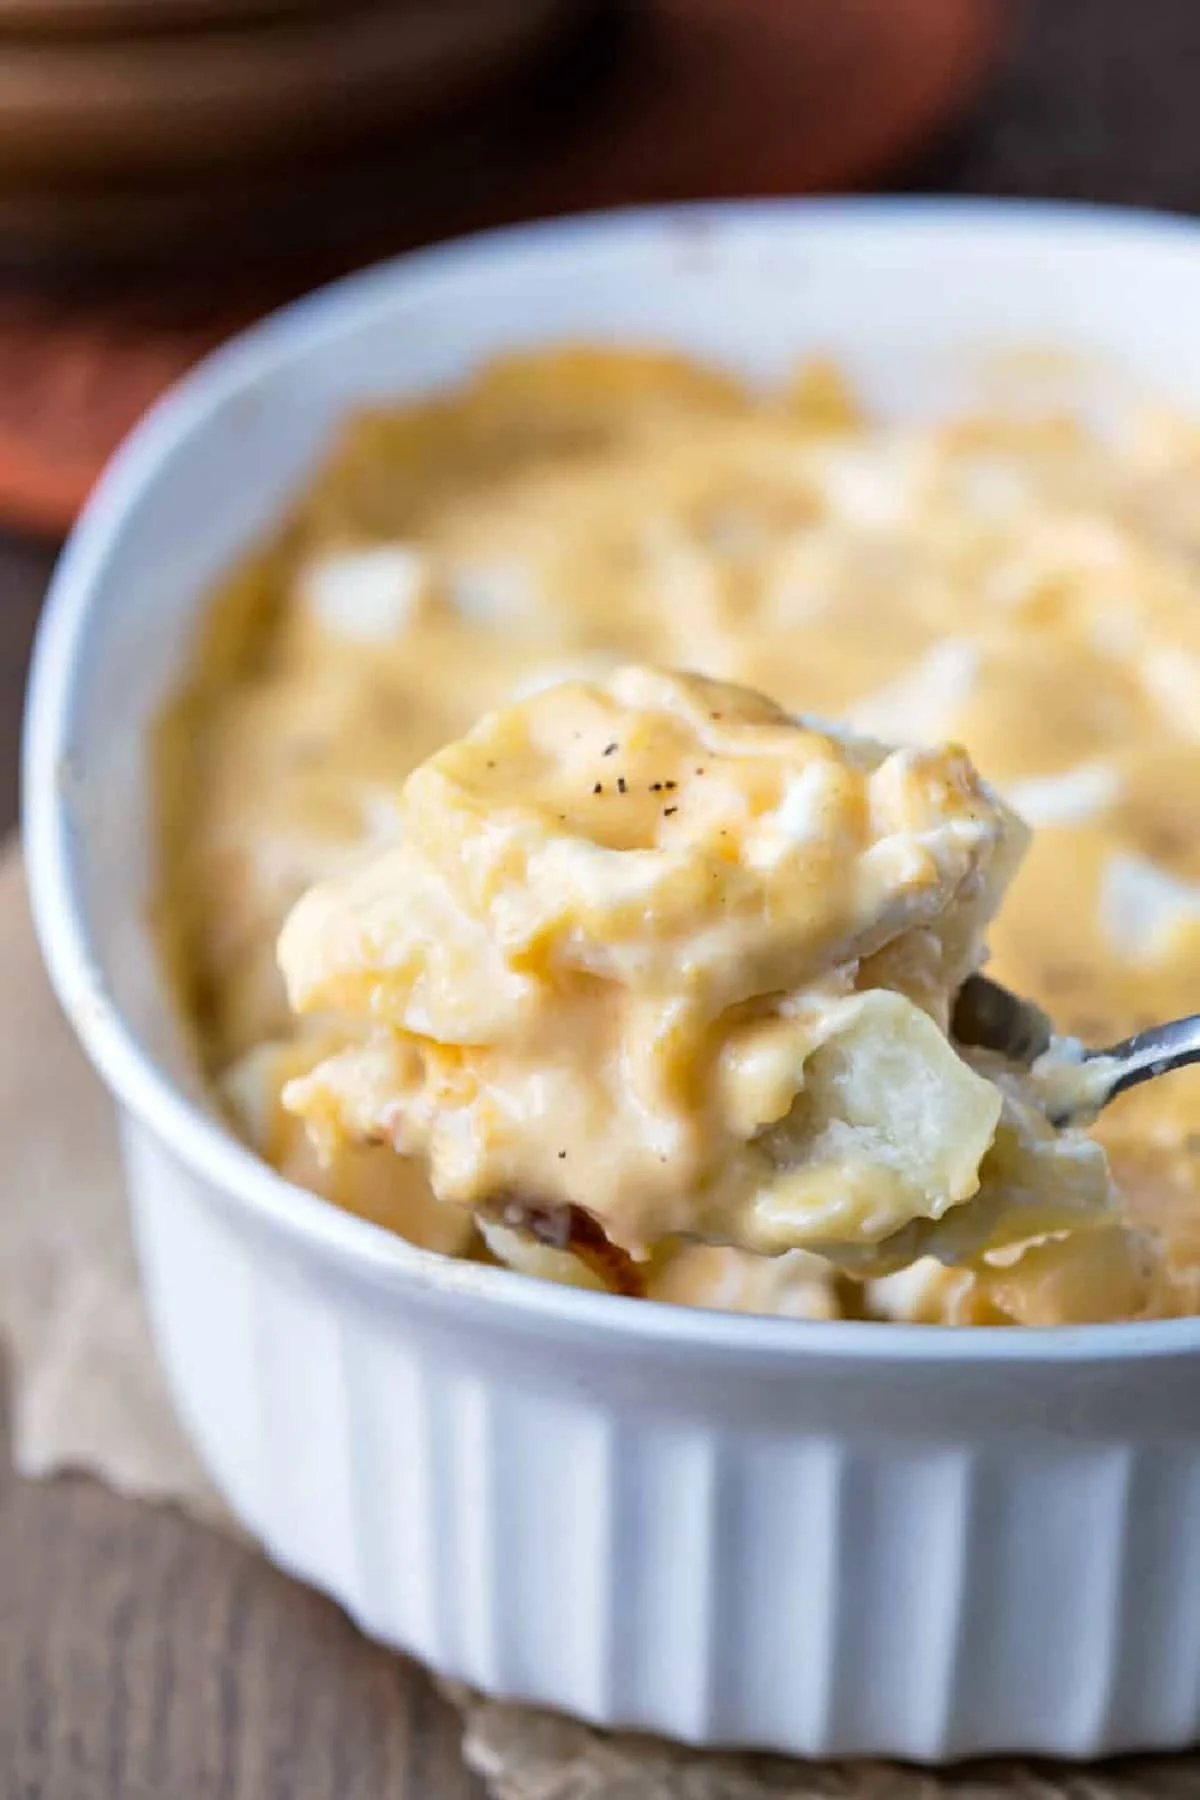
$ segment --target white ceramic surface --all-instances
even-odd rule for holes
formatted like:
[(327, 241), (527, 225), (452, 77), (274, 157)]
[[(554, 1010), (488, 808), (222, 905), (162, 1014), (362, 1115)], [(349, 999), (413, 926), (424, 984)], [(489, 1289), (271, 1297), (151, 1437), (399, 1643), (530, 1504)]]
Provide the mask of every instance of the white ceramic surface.
[(483, 1689), (701, 1743), (745, 1744), (815, 1755), (885, 1752), (932, 1760), (1010, 1748), (1078, 1756), (1200, 1739), (1200, 1321), (1026, 1332), (800, 1323), (675, 1310), (556, 1288), (426, 1255), (288, 1186), (227, 1135), (207, 1107), (170, 1014), (144, 924), (149, 872), (144, 728), (182, 666), (203, 592), (308, 469), (331, 422), (355, 401), (430, 389), (497, 349), (570, 335), (662, 340), (767, 376), (805, 349), (834, 350), (882, 406), (934, 410), (976, 379), (984, 351), (1007, 345), (1073, 344), (1101, 405), (1132, 375), (1200, 404), (1200, 232), (1182, 223), (1067, 209), (930, 203), (813, 202), (645, 213), (521, 230), (411, 257), (336, 287), (269, 321), (212, 359), (161, 404), (116, 460), (64, 555), (38, 644), (27, 729), (26, 842), (38, 925), (59, 995), (121, 1108), (137, 1237), (158, 1341), (178, 1404), (216, 1481), (273, 1558), (341, 1600), (368, 1631)]

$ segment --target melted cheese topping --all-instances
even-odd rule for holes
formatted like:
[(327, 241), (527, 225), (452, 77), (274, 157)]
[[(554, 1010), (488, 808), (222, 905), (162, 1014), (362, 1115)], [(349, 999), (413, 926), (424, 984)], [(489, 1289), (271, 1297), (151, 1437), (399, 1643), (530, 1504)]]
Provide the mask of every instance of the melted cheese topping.
[(1055, 1133), (1012, 1077), (1004, 1087), (961, 1057), (945, 1035), (954, 993), (982, 957), (982, 933), (1017, 862), (1025, 833), (956, 749), (888, 751), (870, 741), (814, 732), (747, 689), (630, 667), (601, 685), (561, 684), (493, 715), (419, 768), (400, 793), (400, 842), (354, 871), (312, 889), (290, 913), (279, 946), (292, 1006), (348, 1021), (357, 1041), (288, 1086), (283, 1097), (332, 1160), (347, 1142), (384, 1143), (427, 1164), (437, 1198), (491, 1215), (514, 1205), (583, 1210), (617, 1248), (645, 1261), (669, 1239), (697, 1239), (769, 1256), (808, 1247), (863, 1269), (912, 1260), (915, 1244), (1011, 1242), (1070, 1226), (1108, 1206), (1103, 1153), (1076, 1133)]
[[(419, 1168), (383, 1150), (348, 1149), (320, 1171), (281, 1121), (280, 1087), (325, 1054), (327, 1022), (290, 1018), (273, 950), (285, 913), (305, 889), (397, 839), (400, 778), (489, 709), (566, 676), (594, 680), (628, 659), (697, 669), (769, 691), (791, 712), (840, 717), (903, 741), (959, 740), (1038, 831), (991, 935), (994, 973), (1093, 1044), (1197, 1006), (1200, 956), (1200, 429), (1162, 413), (1103, 437), (1070, 418), (988, 417), (901, 428), (865, 422), (829, 371), (808, 371), (783, 393), (762, 397), (664, 355), (572, 350), (498, 365), (450, 398), (355, 419), (278, 536), (218, 596), (188, 687), (164, 727), (161, 922), (166, 948), (212, 1075), (236, 1089), (250, 1140), (331, 1198), (423, 1241), (484, 1255), (463, 1212), (433, 1206)], [(772, 1263), (770, 1280), (746, 1253), (684, 1248), (655, 1266), (649, 1287), (682, 1302), (817, 1314), (862, 1306), (883, 1316), (1049, 1321), (1200, 1308), (1199, 1074), (1185, 1073), (1138, 1090), (1107, 1110), (1096, 1128), (1132, 1215), (1166, 1246), (1166, 1265), (1147, 1285), (1120, 1232), (1042, 1246), (992, 1271), (951, 1270), (954, 1298), (935, 1264), (920, 1303), (846, 1287), (809, 1259)], [(803, 784), (780, 801), (780, 817), (801, 830), (812, 799)]]

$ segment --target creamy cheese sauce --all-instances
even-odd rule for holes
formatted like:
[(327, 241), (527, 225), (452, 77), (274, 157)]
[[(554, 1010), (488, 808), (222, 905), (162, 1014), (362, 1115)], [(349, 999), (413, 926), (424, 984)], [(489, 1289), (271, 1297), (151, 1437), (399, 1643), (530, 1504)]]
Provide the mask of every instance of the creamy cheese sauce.
[[(864, 421), (829, 372), (810, 369), (780, 394), (750, 395), (724, 376), (654, 354), (569, 350), (499, 365), (447, 399), (354, 419), (277, 537), (217, 597), (189, 685), (162, 728), (162, 924), (165, 943), (210, 1071), (250, 1139), (290, 1175), (422, 1242), (472, 1255), (486, 1253), (465, 1216), (432, 1202), (418, 1169), (384, 1149), (354, 1148), (321, 1172), (279, 1092), (324, 1057), (323, 1021), (293, 1021), (275, 962), (275, 936), (299, 894), (397, 838), (402, 777), (487, 710), (563, 678), (592, 679), (629, 660), (696, 670), (765, 690), (788, 708), (915, 743), (955, 738), (1037, 831), (991, 936), (993, 974), (1041, 1003), (1064, 1031), (1098, 1045), (1200, 1004), (1200, 427), (1173, 415), (1131, 420), (1105, 439), (1068, 417), (963, 419), (907, 429)], [(1200, 1077), (1186, 1072), (1117, 1101), (1096, 1127), (1132, 1214), (1166, 1239), (1168, 1270), (1149, 1296), (1102, 1232), (1084, 1253), (1054, 1240), (988, 1271), (943, 1270), (925, 1263), (853, 1295), (808, 1256), (770, 1269), (736, 1251), (679, 1251), (650, 1285), (669, 1299), (817, 1316), (860, 1306), (885, 1317), (1034, 1322), (1200, 1308)], [(801, 832), (812, 801), (802, 784), (780, 804), (782, 822)]]
[[(332, 1164), (348, 1144), (379, 1143), (422, 1163), (437, 1199), (513, 1225), (532, 1213), (545, 1230), (598, 1229), (598, 1242), (625, 1255), (624, 1285), (665, 1246), (696, 1241), (770, 1257), (805, 1249), (861, 1273), (904, 1267), (922, 1250), (973, 1258), (1044, 1235), (1110, 1223), (1113, 1195), (1103, 1153), (1079, 1131), (1055, 1130), (1041, 1100), (1045, 1076), (956, 1048), (947, 1031), (957, 991), (985, 956), (984, 934), (1025, 847), (1027, 833), (956, 747), (893, 749), (857, 735), (817, 731), (744, 687), (630, 666), (600, 683), (563, 682), (499, 709), (415, 770), (399, 793), (400, 841), (305, 893), (285, 921), (278, 954), (294, 1009), (327, 1017), (347, 1042), (282, 1094)], [(1055, 1072), (1079, 1080), (1080, 1062)]]

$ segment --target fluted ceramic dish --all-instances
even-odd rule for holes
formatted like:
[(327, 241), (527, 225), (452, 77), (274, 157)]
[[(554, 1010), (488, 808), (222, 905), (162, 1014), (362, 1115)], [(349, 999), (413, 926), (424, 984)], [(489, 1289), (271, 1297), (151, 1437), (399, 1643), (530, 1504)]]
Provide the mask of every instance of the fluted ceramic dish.
[(147, 811), (147, 725), (185, 663), (203, 596), (234, 554), (277, 515), (340, 413), (361, 402), (433, 389), (499, 349), (571, 336), (661, 341), (768, 376), (807, 349), (833, 350), (883, 408), (932, 412), (954, 402), (989, 348), (1070, 345), (1100, 401), (1130, 376), (1200, 404), (1200, 231), (1182, 222), (1068, 209), (978, 204), (835, 202), (658, 211), (517, 230), (408, 258), (331, 289), (267, 322), (204, 365), (156, 409), (111, 467), (62, 559), (36, 653), (26, 743), (26, 845), (38, 924), (59, 995), (120, 1107), (135, 1229), (157, 1340), (178, 1406), (216, 1483), (274, 1560), (337, 1598), (368, 1632), (481, 1689), (703, 1744), (738, 1744), (817, 1755), (887, 1753), (932, 1760), (1013, 1749), (1083, 1757), (1200, 1738), (1200, 1320), (1039, 1331), (809, 1323), (682, 1310), (560, 1288), (426, 1254), (289, 1186), (228, 1135), (205, 1100), (168, 1002), (145, 923), (153, 849)]

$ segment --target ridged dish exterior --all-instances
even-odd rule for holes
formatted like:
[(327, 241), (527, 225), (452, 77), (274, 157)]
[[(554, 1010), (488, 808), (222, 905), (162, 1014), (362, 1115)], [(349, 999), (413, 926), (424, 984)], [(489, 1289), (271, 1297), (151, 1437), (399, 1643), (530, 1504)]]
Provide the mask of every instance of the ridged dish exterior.
[[(889, 1380), (834, 1356), (751, 1375), (655, 1346), (564, 1340), (517, 1316), (470, 1320), (471, 1298), (423, 1305), (286, 1252), (136, 1126), (125, 1131), (139, 1246), (158, 1342), (178, 1405), (219, 1488), (276, 1561), (333, 1596), (373, 1635), (484, 1691), (693, 1742), (753, 1745), (818, 1757), (886, 1753), (930, 1761), (1011, 1749), (1083, 1758), (1144, 1745), (1181, 1745), (1200, 1735), (1200, 1426), (1192, 1399), (1190, 1437), (1153, 1429), (1187, 1372), (1158, 1372), (1141, 1394), (1137, 1366), (1056, 1382), (1019, 1365), (948, 1372), (898, 1364)], [(1123, 1414), (1139, 1417), (1140, 1441), (1121, 1437)]]

